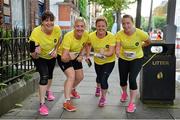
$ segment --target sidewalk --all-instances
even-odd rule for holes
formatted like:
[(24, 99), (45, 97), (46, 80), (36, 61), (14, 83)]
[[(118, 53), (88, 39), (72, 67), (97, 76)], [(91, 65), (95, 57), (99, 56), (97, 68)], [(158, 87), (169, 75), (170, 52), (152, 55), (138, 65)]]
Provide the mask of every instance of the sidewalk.
[(139, 99), (139, 94), (136, 101), (137, 107), (135, 113), (126, 113), (127, 102), (123, 103), (120, 102), (120, 93), (121, 93), (119, 85), (119, 77), (117, 63), (109, 79), (109, 88), (107, 98), (107, 104), (104, 108), (100, 108), (97, 106), (98, 102), (98, 98), (94, 96), (95, 90), (95, 78), (94, 65), (89, 69), (84, 61), (84, 71), (85, 77), (83, 81), (82, 81), (77, 89), (81, 96), (81, 99), (73, 99), (74, 104), (77, 106), (78, 110), (75, 112), (67, 112), (62, 108), (62, 104), (64, 100), (63, 92), (63, 88), (65, 77), (63, 73), (57, 65), (54, 72), (54, 77), (52, 87), (52, 91), (54, 92), (56, 99), (52, 102), (47, 102), (49, 109), (49, 116), (43, 116), (39, 115), (38, 110), (39, 105), (38, 98), (38, 94), (37, 92), (30, 96), (24, 101), (21, 103), (23, 107), (16, 108), (11, 110), (6, 114), (0, 117), (0, 119), (180, 119), (180, 87), (178, 83), (176, 86), (176, 98), (174, 101), (174, 105), (155, 105), (143, 104)]

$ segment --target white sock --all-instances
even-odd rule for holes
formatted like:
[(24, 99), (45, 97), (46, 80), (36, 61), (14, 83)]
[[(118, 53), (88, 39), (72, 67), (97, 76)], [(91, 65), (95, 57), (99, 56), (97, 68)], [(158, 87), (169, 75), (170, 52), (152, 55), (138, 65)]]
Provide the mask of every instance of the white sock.
[(66, 101), (70, 101), (70, 98), (66, 98), (65, 101), (66, 103)]

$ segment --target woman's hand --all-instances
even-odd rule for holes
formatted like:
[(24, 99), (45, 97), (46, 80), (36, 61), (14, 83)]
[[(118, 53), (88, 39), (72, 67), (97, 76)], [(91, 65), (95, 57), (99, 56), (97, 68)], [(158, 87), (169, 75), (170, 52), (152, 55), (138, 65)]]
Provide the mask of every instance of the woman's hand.
[(105, 52), (103, 48), (101, 48), (99, 52), (101, 55), (104, 55), (104, 51)]
[(57, 56), (57, 51), (54, 49), (49, 55), (54, 58), (58, 57)]
[(36, 46), (35, 49), (35, 51), (31, 53), (32, 58), (34, 59), (38, 59), (39, 57), (40, 52), (41, 54), (41, 50), (40, 46)]
[(39, 54), (41, 53), (41, 47), (40, 46), (36, 46), (35, 51), (38, 55)]
[(115, 53), (117, 57), (118, 59), (120, 55), (120, 44), (121, 46), (120, 42), (117, 42), (115, 48)]
[(54, 49), (50, 52), (49, 51), (49, 55), (54, 58), (58, 57), (57, 56), (57, 51), (58, 50)]
[(68, 62), (72, 59), (71, 58), (69, 54), (69, 50), (64, 49), (62, 55), (61, 56), (61, 60), (64, 62)]
[(78, 54), (79, 53), (73, 52), (71, 52), (69, 53), (71, 60), (75, 60), (77, 58)]
[(81, 56), (78, 56), (76, 60), (79, 62), (82, 62), (83, 58), (83, 56), (79, 55)]
[(34, 53), (31, 53), (32, 58), (34, 59), (38, 59), (39, 57), (39, 56), (36, 52), (32, 52)]
[(118, 50), (120, 49), (116, 49), (115, 53), (117, 58), (119, 58), (120, 51)]

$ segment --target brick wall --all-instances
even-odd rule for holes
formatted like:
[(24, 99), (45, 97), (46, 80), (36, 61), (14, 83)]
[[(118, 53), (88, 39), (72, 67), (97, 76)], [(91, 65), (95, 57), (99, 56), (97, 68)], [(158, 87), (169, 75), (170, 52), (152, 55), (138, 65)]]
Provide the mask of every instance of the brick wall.
[[(31, 17), (28, 18), (31, 19), (27, 21), (29, 21), (30, 29), (31, 30), (35, 27), (36, 27), (35, 23), (37, 19), (40, 19), (38, 15), (38, 0), (28, 0), (29, 8), (28, 12), (29, 11), (27, 14)], [(4, 28), (8, 28), (11, 29), (11, 23), (9, 24), (3, 24), (3, 0), (0, 0), (0, 27)], [(49, 0), (44, 0), (45, 8), (45, 10), (49, 10)], [(11, 9), (11, 4), (9, 4), (9, 5)], [(9, 0), (10, 3), (11, 0)]]
[(2, 10), (3, 2), (4, 1), (0, 0), (0, 27), (2, 27), (2, 21), (3, 23), (2, 18)]
[(49, 10), (50, 8), (49, 9), (50, 3), (50, 1), (48, 0), (43, 1), (45, 2), (45, 10)]
[[(4, 1), (2, 0), (0, 0), (0, 27), (3, 28), (7, 29), (11, 29), (11, 4), (11, 0), (9, 0), (9, 4), (4, 5)], [(6, 6), (6, 8), (9, 8), (10, 12), (9, 10), (10, 14), (7, 15), (7, 17), (10, 17), (10, 23), (5, 23), (7, 24), (3, 23), (4, 19), (3, 21), (4, 17), (4, 15), (3, 6)]]
[(63, 4), (59, 6), (59, 11), (61, 11), (61, 14), (59, 16), (59, 20), (62, 21), (69, 21), (70, 19), (70, 13), (71, 9), (69, 5), (67, 4)]
[(72, 24), (77, 16), (79, 16), (80, 12), (77, 7), (74, 3), (71, 2), (73, 1), (65, 1), (64, 3), (60, 3), (59, 5), (58, 12), (59, 10), (59, 14), (58, 17), (59, 15), (58, 21), (60, 21), (60, 26), (62, 30), (68, 30), (72, 29)]
[[(36, 27), (35, 23), (37, 19), (40, 19), (42, 18), (39, 18), (38, 13), (38, 0), (31, 0), (30, 3), (30, 17), (31, 15), (30, 20), (30, 27), (31, 31), (34, 27)], [(45, 8), (45, 10), (49, 10), (49, 0), (44, 0)]]

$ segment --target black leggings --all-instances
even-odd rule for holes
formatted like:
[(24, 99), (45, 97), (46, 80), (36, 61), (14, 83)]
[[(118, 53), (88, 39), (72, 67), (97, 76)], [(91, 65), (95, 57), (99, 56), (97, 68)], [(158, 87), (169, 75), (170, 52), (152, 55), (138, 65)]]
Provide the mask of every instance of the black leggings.
[(39, 84), (42, 85), (47, 85), (48, 81), (48, 79), (52, 79), (53, 77), (53, 71), (55, 66), (56, 60), (56, 58), (49, 59), (39, 58), (37, 59), (33, 59), (33, 60), (38, 71), (40, 75), (40, 79)]
[(137, 89), (137, 85), (136, 80), (138, 74), (141, 69), (143, 61), (143, 58), (137, 59), (131, 61), (127, 61), (120, 58), (119, 57), (118, 62), (119, 73), (120, 79), (120, 85), (123, 86), (127, 86), (127, 81), (129, 78), (129, 86), (130, 90), (135, 90)]
[(112, 63), (108, 63), (101, 65), (99, 65), (95, 63), (95, 70), (97, 75), (96, 80), (96, 82), (100, 84), (102, 89), (108, 89), (108, 80), (109, 76), (111, 73), (114, 67), (115, 63), (116, 62), (110, 62)]

